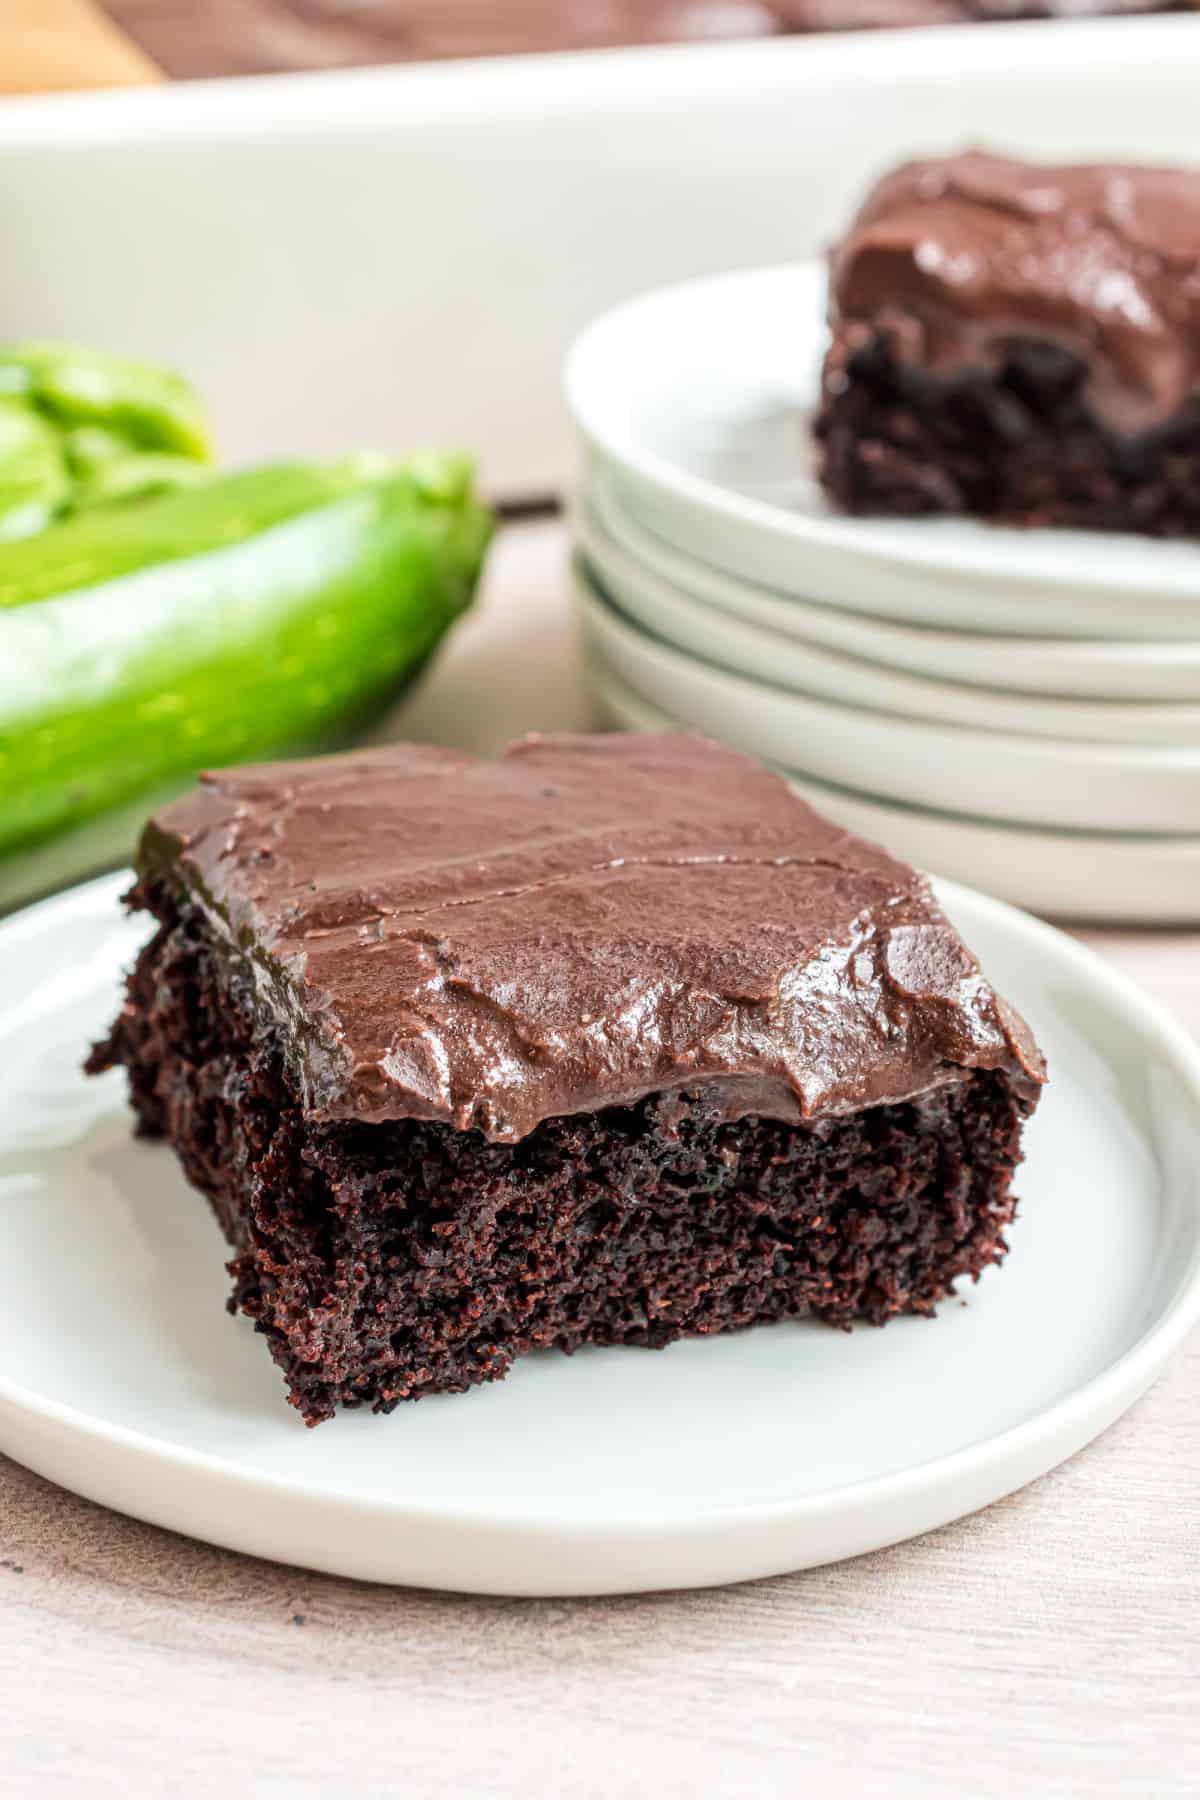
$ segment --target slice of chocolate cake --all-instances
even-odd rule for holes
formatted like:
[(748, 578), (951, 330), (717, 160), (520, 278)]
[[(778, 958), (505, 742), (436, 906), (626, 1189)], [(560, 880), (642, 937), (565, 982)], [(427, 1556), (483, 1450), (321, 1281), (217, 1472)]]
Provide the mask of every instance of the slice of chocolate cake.
[(831, 260), (831, 343), (825, 366), (818, 430), (825, 487), (837, 507), (854, 514), (967, 514), (1028, 525), (1071, 525), (1168, 535), (1200, 534), (1200, 174), (1174, 169), (1099, 165), (1043, 166), (974, 153), (904, 166), (878, 184)]
[(919, 875), (820, 817), (755, 762), (695, 737), (530, 738), (493, 763), (431, 748), (400, 747), (213, 775), (147, 826), (129, 905), (151, 912), (159, 925), (129, 977), (127, 1003), (89, 1068), (126, 1067), (141, 1132), (168, 1138), (233, 1246), (234, 1306), (257, 1321), (306, 1421), (327, 1419), (339, 1404), (376, 1407), (497, 1378), (532, 1348), (651, 1344), (810, 1312), (836, 1325), (930, 1310), (956, 1280), (1001, 1259), (1022, 1130), (1044, 1076), (1028, 1029), (991, 990)]

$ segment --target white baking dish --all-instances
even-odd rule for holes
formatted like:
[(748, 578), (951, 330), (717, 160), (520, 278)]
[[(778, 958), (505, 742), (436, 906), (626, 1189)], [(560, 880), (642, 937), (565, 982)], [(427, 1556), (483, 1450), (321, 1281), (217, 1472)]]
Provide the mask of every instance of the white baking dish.
[(582, 323), (626, 294), (709, 270), (801, 258), (822, 245), (872, 171), (908, 152), (980, 140), (1032, 152), (1200, 159), (1200, 17), (1003, 26), (501, 60), (18, 100), (0, 103), (0, 215), (6, 221), (0, 340), (32, 334), (71, 337), (180, 360), (210, 394), (231, 457), (450, 438), (478, 447), (492, 491), (514, 497), (556, 490), (572, 455), (558, 384), (562, 348)]

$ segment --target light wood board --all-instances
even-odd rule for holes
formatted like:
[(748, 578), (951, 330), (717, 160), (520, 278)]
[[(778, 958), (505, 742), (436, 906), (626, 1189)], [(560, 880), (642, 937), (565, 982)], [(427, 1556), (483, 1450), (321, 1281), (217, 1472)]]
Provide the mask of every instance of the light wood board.
[(73, 89), (143, 85), (159, 79), (159, 73), (152, 61), (87, 0), (0, 0), (0, 93), (16, 94)]

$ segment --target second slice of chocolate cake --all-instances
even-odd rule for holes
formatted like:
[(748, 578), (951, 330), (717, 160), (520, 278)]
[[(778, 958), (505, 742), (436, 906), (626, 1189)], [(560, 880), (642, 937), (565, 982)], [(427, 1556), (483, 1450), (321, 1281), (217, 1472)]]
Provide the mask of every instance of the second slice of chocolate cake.
[(1165, 535), (1200, 535), (1200, 174), (1179, 169), (1104, 165), (1046, 166), (974, 152), (903, 166), (879, 182), (831, 259), (830, 341), (818, 425), (824, 485), (836, 506), (851, 513), (966, 514), (1027, 525), (1070, 525)]
[(400, 747), (213, 775), (146, 828), (131, 902), (158, 923), (132, 974), (123, 1011), (89, 1066), (125, 1065), (141, 1132), (168, 1138), (234, 1248), (232, 1304), (255, 1320), (309, 1424), (345, 1405), (393, 1405), (503, 1376), (516, 1357), (538, 1347), (651, 1344), (811, 1313), (835, 1325), (931, 1310), (957, 1280), (1001, 1258), (1022, 1131), (1044, 1077), (1029, 1031), (990, 987), (919, 875), (820, 817), (752, 760), (692, 737), (530, 738), (493, 763), (431, 748)]

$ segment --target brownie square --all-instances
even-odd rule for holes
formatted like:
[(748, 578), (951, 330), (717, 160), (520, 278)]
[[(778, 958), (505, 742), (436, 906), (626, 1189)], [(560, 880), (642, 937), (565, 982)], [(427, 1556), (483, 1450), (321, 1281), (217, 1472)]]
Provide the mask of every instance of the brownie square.
[(967, 514), (1024, 525), (1068, 525), (1176, 536), (1200, 533), (1200, 174), (1174, 169), (1103, 165), (1045, 166), (973, 152), (906, 165), (879, 182), (831, 259), (830, 334), (817, 427), (825, 489), (838, 509), (857, 514)]
[(147, 826), (128, 903), (158, 923), (130, 976), (125, 1006), (89, 1068), (125, 1067), (141, 1133), (168, 1139), (232, 1245), (232, 1306), (254, 1319), (310, 1425), (345, 1405), (389, 1411), (400, 1401), (496, 1379), (533, 1348), (650, 1344), (811, 1313), (835, 1325), (931, 1310), (956, 1280), (1001, 1259), (1022, 1129), (1045, 1075), (1027, 1028), (989, 986), (919, 875), (820, 817), (754, 761), (694, 737), (667, 735), (529, 738), (492, 763), (437, 749), (405, 746), (215, 774)]

